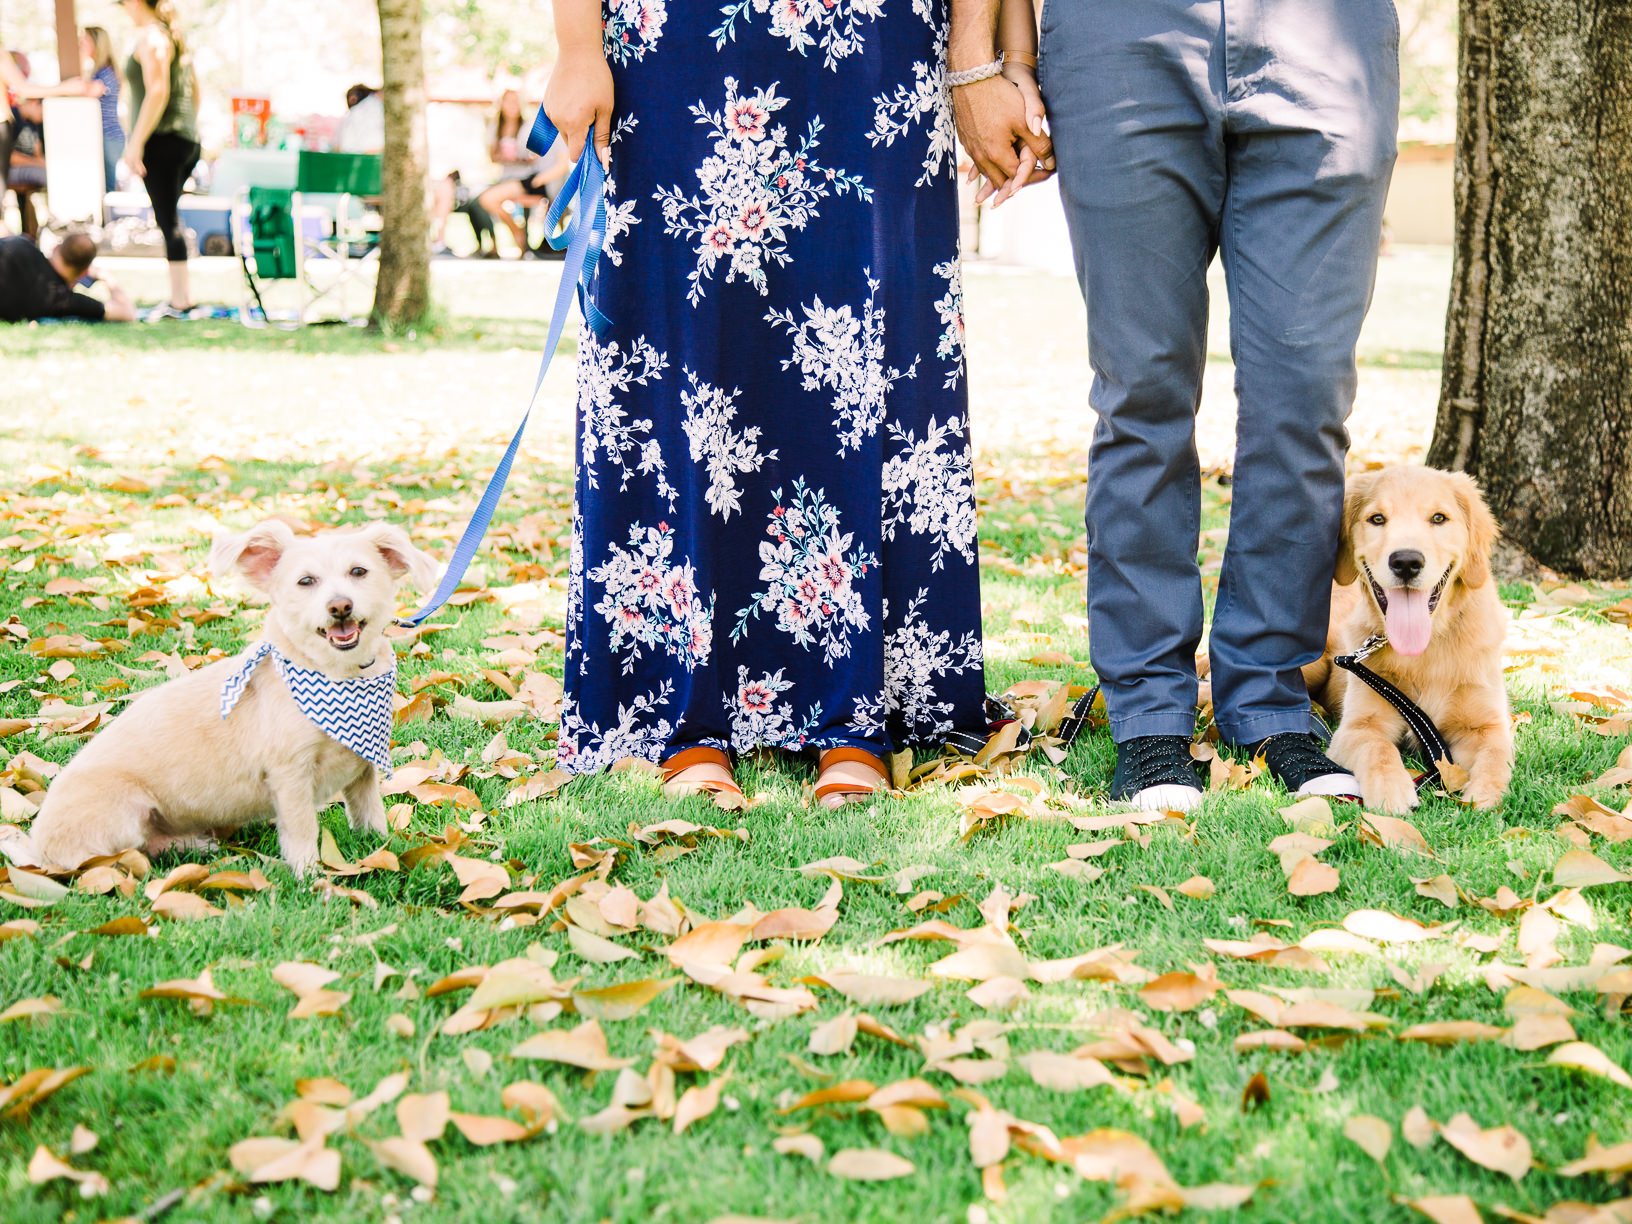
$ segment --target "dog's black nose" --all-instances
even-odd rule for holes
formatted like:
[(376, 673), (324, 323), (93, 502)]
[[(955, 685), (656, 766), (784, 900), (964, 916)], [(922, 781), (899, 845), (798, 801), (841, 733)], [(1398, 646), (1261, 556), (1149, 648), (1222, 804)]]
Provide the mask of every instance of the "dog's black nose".
[(1424, 554), (1415, 550), (1399, 550), (1390, 554), (1387, 561), (1390, 571), (1403, 583), (1410, 583), (1419, 576), (1424, 566), (1425, 560)]
[[(337, 597), (329, 602), (327, 610), (333, 619), (338, 622), (348, 620), (353, 610), (353, 602), (345, 597)], [(1417, 566), (1420, 570), (1420, 558)]]

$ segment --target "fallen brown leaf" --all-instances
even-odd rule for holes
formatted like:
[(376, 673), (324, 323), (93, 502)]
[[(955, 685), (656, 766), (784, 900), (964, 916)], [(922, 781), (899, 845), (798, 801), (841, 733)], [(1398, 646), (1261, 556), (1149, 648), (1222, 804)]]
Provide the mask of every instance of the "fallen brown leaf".
[(1467, 1113), (1459, 1113), (1439, 1129), (1441, 1137), (1472, 1161), (1492, 1170), (1506, 1174), (1516, 1182), (1528, 1172), (1532, 1162), (1531, 1148), (1524, 1136), (1514, 1128), (1506, 1125), (1481, 1130)]

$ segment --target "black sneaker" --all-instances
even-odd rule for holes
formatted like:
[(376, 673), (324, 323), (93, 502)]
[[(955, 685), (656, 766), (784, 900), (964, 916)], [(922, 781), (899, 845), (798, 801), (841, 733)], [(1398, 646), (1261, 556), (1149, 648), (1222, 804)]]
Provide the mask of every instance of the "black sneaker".
[(1327, 757), (1313, 736), (1306, 733), (1290, 733), (1271, 737), (1243, 747), (1251, 758), (1263, 757), (1269, 774), (1297, 798), (1313, 796), (1337, 797), (1360, 801), (1360, 787), (1356, 778)]
[(1115, 803), (1126, 804), (1139, 811), (1190, 811), (1199, 806), (1204, 795), (1197, 766), (1190, 753), (1190, 740), (1183, 736), (1142, 736), (1117, 744), (1117, 757), (1110, 798)]

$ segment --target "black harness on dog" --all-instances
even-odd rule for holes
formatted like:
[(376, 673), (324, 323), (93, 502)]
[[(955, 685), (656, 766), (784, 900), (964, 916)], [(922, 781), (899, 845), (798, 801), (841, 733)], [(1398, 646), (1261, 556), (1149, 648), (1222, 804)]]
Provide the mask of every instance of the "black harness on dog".
[(1372, 635), (1356, 650), (1350, 654), (1334, 657), (1333, 664), (1354, 675), (1391, 705), (1402, 717), (1417, 740), (1427, 763), (1427, 770), (1415, 783), (1419, 791), (1440, 781), (1439, 762), (1451, 763), (1453, 759), (1449, 745), (1437, 727), (1424, 711), (1395, 686), (1364, 665), (1363, 660), (1388, 643), (1386, 635), (1379, 633)]

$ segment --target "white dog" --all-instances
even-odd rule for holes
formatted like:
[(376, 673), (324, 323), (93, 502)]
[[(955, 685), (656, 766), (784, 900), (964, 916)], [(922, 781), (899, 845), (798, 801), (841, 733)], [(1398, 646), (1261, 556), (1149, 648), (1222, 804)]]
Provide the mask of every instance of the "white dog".
[(263, 638), (247, 652), (170, 681), (143, 695), (77, 754), (50, 788), (28, 835), (35, 855), (44, 866), (71, 869), (91, 858), (139, 847), (150, 855), (170, 845), (207, 839), (212, 830), (270, 818), (276, 821), (283, 858), (300, 875), (318, 863), (318, 810), (341, 794), (353, 828), (387, 832), (377, 770), (389, 770), (388, 750), (396, 658), (382, 634), (395, 612), (397, 583), (407, 577), (422, 587), (434, 578), (435, 562), (412, 545), (404, 529), (384, 523), (297, 538), (286, 524), (272, 519), (214, 546), (210, 565), (218, 574), (234, 570), (271, 598)]

